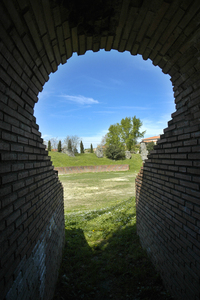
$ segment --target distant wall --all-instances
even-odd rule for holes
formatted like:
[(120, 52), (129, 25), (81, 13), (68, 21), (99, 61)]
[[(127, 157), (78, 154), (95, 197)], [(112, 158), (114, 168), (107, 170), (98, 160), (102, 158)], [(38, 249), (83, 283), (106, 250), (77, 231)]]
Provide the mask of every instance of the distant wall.
[(125, 165), (109, 165), (91, 166), (82, 166), (64, 167), (60, 167), (54, 168), (58, 173), (60, 175), (75, 173), (79, 173), (94, 172), (103, 172), (120, 171), (125, 171), (129, 170), (129, 165), (127, 164), (123, 164)]

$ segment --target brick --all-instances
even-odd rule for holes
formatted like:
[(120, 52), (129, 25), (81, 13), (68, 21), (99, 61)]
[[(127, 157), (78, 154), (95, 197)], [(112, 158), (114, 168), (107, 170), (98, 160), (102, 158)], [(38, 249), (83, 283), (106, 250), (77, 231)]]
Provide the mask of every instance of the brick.
[(25, 185), (24, 181), (18, 181), (15, 183), (13, 183), (12, 187), (13, 185), (13, 191), (16, 191), (24, 187), (25, 187)]
[(25, 246), (26, 246), (27, 242), (27, 237), (24, 237), (24, 240), (19, 243), (17, 249), (16, 247), (15, 256), (16, 256), (20, 255), (22, 259), (22, 251)]
[(7, 226), (8, 226), (16, 220), (20, 215), (20, 210), (19, 209), (17, 210), (13, 212), (11, 212), (13, 213), (8, 216), (10, 217), (7, 217), (6, 222)]
[(32, 215), (24, 222), (23, 227), (24, 225), (24, 229), (28, 227), (32, 222), (33, 220), (33, 216)]
[(16, 144), (11, 144), (11, 151), (16, 152), (23, 152), (23, 146)]
[(198, 175), (200, 175), (200, 169), (198, 168), (189, 168), (187, 169), (188, 173)]
[(17, 179), (17, 174), (15, 173), (10, 173), (10, 174), (2, 176), (2, 184), (5, 184), (16, 181)]
[(9, 133), (7, 132), (2, 132), (2, 139), (14, 142), (17, 142), (17, 136)]
[[(15, 225), (17, 229), (20, 225), (24, 225), (22, 224), (27, 220), (28, 216), (27, 213), (25, 213), (21, 215), (20, 216), (15, 222)], [(22, 227), (23, 229), (23, 226)]]
[(1, 204), (2, 208), (3, 208), (9, 205), (9, 206), (13, 206), (11, 205), (17, 200), (17, 196), (16, 193), (12, 193), (12, 194), (7, 195), (9, 196), (4, 196), (1, 202)]
[[(1, 242), (5, 243), (5, 245), (9, 244), (7, 242), (9, 236), (15, 231), (14, 224), (9, 225), (11, 226), (6, 226), (5, 231), (4, 229), (4, 234), (1, 234), (0, 239), (0, 243), (3, 243)], [(1, 251), (3, 251), (3, 250), (4, 248), (3, 244), (2, 246), (1, 244), (2, 249), (1, 247)], [(2, 252), (2, 256), (3, 254), (3, 252)], [(4, 222), (5, 224), (5, 221)]]
[[(21, 207), (21, 205), (25, 202), (25, 198), (22, 198), (18, 199), (18, 200), (14, 202), (14, 209), (16, 209), (20, 207)], [(19, 188), (15, 188), (15, 190), (19, 189), (23, 187), (24, 187), (24, 183), (23, 183), (19, 186), (17, 187)]]
[(18, 180), (24, 179), (24, 178), (28, 177), (28, 172), (29, 171), (25, 170), (18, 173)]

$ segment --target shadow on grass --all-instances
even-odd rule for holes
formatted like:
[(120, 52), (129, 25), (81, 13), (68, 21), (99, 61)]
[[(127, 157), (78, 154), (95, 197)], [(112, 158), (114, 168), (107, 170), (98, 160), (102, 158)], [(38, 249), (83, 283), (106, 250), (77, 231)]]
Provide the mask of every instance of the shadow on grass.
[(113, 300), (128, 299), (135, 300), (144, 299), (161, 300), (172, 299), (167, 293), (163, 287), (162, 282), (148, 258), (145, 251), (141, 248), (138, 237), (136, 233), (136, 225), (132, 226), (128, 226), (124, 229), (119, 229), (112, 234), (112, 236), (107, 239), (96, 241), (96, 244), (89, 246), (86, 240), (82, 229), (76, 229), (66, 230), (66, 243), (58, 281), (54, 297), (54, 300), (74, 300), (85, 299), (90, 300), (115, 299)]

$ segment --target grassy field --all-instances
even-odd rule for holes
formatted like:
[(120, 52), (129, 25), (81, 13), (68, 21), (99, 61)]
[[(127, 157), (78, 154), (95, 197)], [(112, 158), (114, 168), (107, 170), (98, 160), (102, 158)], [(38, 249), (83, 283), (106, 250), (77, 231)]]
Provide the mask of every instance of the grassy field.
[(130, 171), (137, 172), (139, 172), (140, 168), (141, 168), (142, 162), (141, 158), (139, 154), (133, 154), (131, 159), (119, 160), (115, 161), (104, 157), (105, 158), (97, 158), (97, 156), (93, 153), (82, 154), (78, 154), (74, 157), (70, 157), (67, 155), (63, 153), (54, 152), (50, 152), (48, 153), (51, 158), (52, 162), (55, 167), (80, 166), (102, 165), (123, 164), (129, 164), (130, 168)]
[(66, 239), (62, 262), (56, 289), (54, 296), (54, 300), (106, 300), (110, 299), (117, 300), (156, 300), (168, 300), (172, 299), (163, 287), (159, 274), (155, 270), (147, 256), (146, 251), (141, 248), (140, 242), (136, 230), (135, 183), (135, 178), (142, 164), (141, 160), (139, 155), (134, 155), (131, 160), (117, 161), (117, 162), (106, 159), (99, 159), (93, 154), (78, 155), (74, 158), (58, 153), (52, 153), (52, 160), (55, 166), (94, 165), (117, 163), (130, 163), (131, 169), (125, 172), (85, 173), (79, 174), (62, 175), (58, 177), (63, 184), (64, 192), (65, 218), (65, 229)]
[(59, 176), (64, 188), (64, 203), (65, 213), (73, 211), (82, 211), (102, 208), (108, 205), (113, 205), (123, 200), (135, 196), (135, 179), (137, 172), (127, 172), (111, 172), (89, 173), (73, 174), (67, 175), (63, 175)]

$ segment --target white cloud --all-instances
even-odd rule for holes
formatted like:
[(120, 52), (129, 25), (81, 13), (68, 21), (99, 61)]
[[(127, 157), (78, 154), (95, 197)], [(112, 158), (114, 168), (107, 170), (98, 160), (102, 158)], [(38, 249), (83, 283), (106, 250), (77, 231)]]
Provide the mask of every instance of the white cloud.
[(142, 120), (143, 126), (142, 124), (141, 131), (147, 130), (144, 136), (145, 138), (155, 136), (162, 134), (163, 134), (163, 130), (168, 127), (168, 121), (172, 120), (171, 119), (171, 115), (170, 114), (167, 114), (160, 116), (161, 117), (157, 120), (144, 119)]
[(52, 135), (44, 134), (43, 136), (42, 134), (42, 139), (45, 140), (50, 140), (52, 137)]
[(76, 96), (68, 95), (62, 95), (61, 97), (65, 98), (68, 101), (74, 102), (82, 105), (89, 104), (96, 104), (100, 102), (97, 100), (93, 100), (95, 99), (87, 97), (80, 95)]

